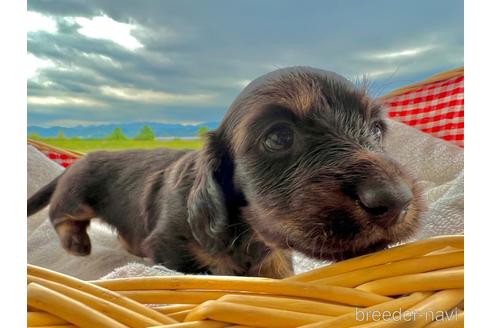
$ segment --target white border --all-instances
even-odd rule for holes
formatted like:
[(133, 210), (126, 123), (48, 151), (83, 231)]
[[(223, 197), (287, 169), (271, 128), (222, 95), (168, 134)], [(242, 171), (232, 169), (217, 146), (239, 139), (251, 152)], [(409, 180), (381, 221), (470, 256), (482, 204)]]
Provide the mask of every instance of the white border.
[(2, 312), (2, 327), (26, 327), (26, 218), (24, 214), (27, 188), (26, 159), (26, 73), (25, 65), (26, 51), (26, 3), (22, 1), (0, 1), (0, 40), (2, 40), (2, 48), (0, 55), (1, 125), (0, 134), (2, 158), (1, 163), (0, 195), (2, 210), (0, 238), (0, 248), (2, 256), (2, 295), (0, 299)]
[(491, 154), (492, 108), (491, 104), (492, 90), (492, 72), (491, 67), (492, 49), (487, 36), (492, 28), (491, 19), (492, 6), (490, 1), (465, 1), (465, 8), (465, 139), (465, 276), (465, 322), (467, 327), (483, 327), (490, 313), (490, 305), (486, 298), (491, 292), (491, 261), (492, 237), (491, 182), (492, 158)]
[[(466, 165), (465, 201), (466, 233), (466, 324), (470, 327), (482, 327), (490, 310), (487, 300), (491, 292), (490, 252), (492, 242), (491, 187), (490, 172), (492, 168), (490, 136), (492, 122), (491, 111), (492, 83), (490, 34), (492, 5), (487, 1), (467, 1), (465, 8), (465, 54), (466, 134), (465, 143)], [(0, 83), (3, 125), (1, 131), (2, 143), (1, 192), (3, 223), (0, 237), (3, 265), (1, 272), (3, 284), (2, 303), (2, 326), (17, 327), (25, 326), (26, 306), (25, 288), (26, 238), (26, 229), (24, 214), (19, 209), (25, 209), (26, 191), (26, 76), (25, 68), (26, 44), (25, 22), (26, 3), (22, 1), (0, 1), (1, 24), (0, 35), (2, 45), (0, 70), (1, 74)]]

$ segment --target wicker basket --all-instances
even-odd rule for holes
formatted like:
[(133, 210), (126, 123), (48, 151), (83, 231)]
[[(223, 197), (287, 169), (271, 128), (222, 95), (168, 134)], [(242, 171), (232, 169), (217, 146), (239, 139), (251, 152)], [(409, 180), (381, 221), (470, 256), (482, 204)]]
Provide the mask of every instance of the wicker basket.
[[(213, 276), (176, 276), (142, 277), (86, 282), (59, 273), (28, 265), (28, 326), (61, 327), (299, 327), (453, 327), (463, 326), (464, 274), (464, 236), (445, 236), (411, 243), (330, 265), (281, 280), (258, 278)], [(154, 307), (148, 304), (167, 304)]]

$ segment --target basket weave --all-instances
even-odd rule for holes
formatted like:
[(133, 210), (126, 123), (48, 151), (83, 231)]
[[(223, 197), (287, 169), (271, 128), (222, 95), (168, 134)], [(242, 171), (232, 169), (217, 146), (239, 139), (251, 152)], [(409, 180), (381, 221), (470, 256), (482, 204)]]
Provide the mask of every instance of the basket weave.
[[(41, 268), (28, 265), (28, 326), (89, 327), (274, 327), (282, 328), (297, 327), (313, 328), (340, 327), (462, 327), (464, 321), (463, 236), (445, 236), (402, 245), (397, 247), (330, 265), (281, 280), (260, 278), (206, 276), (177, 276), (143, 277), (86, 282)], [(151, 308), (144, 304), (167, 304)]]

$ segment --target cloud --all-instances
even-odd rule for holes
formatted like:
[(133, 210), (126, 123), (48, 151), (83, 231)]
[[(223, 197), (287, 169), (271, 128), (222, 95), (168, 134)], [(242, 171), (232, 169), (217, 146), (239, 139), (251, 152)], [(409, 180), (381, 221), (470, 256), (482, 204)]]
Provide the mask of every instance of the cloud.
[(37, 12), (29, 11), (28, 10), (26, 19), (27, 25), (27, 32), (45, 31), (51, 33), (57, 32), (57, 24), (55, 20), (50, 17)]
[(38, 75), (40, 71), (47, 68), (54, 67), (55, 65), (51, 60), (45, 59), (41, 59), (37, 57), (30, 53), (28, 53), (27, 56), (26, 62), (27, 78), (28, 80), (34, 78)]
[(92, 107), (97, 106), (105, 106), (104, 104), (95, 100), (91, 99), (84, 98), (78, 97), (45, 97), (27, 96), (27, 103), (33, 105), (52, 106), (67, 105), (88, 106)]
[(87, 37), (91, 38), (107, 40), (114, 42), (128, 49), (133, 50), (143, 47), (139, 40), (132, 35), (132, 31), (139, 28), (135, 25), (118, 22), (105, 15), (103, 15), (90, 18), (90, 19), (83, 17), (75, 17), (73, 20), (80, 26), (79, 33)]
[(188, 104), (199, 103), (203, 104), (210, 103), (216, 96), (212, 94), (193, 94), (189, 95), (183, 94), (174, 94), (162, 91), (144, 90), (132, 88), (116, 88), (109, 86), (102, 86), (100, 89), (102, 94), (134, 102), (151, 103), (156, 103), (164, 105), (171, 104), (177, 104), (184, 103)]
[(414, 57), (423, 55), (426, 52), (432, 49), (434, 47), (432, 46), (425, 46), (416, 48), (408, 49), (402, 49), (388, 52), (378, 53), (366, 56), (370, 59), (382, 60), (391, 59), (395, 59), (405, 57)]
[(371, 79), (375, 94), (381, 94), (437, 72), (463, 65), (463, 3), (457, 0), (411, 1), (374, 0), (370, 2), (312, 0), (300, 6), (295, 0), (250, 1), (238, 3), (222, 0), (189, 3), (181, 0), (157, 1), (43, 0), (28, 0), (30, 31), (28, 35), (28, 123), (48, 125), (60, 122), (92, 121), (96, 122), (151, 121), (195, 122), (220, 120), (229, 105), (244, 86), (257, 77), (274, 69), (295, 65), (312, 66), (335, 71), (354, 80), (366, 75)]

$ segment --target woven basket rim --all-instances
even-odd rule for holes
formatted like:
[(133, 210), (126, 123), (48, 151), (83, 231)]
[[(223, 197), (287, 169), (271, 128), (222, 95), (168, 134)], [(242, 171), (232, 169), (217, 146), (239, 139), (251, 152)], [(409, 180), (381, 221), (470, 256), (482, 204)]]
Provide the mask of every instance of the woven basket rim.
[(29, 138), (27, 138), (27, 143), (31, 145), (37, 149), (41, 151), (52, 151), (61, 154), (78, 158), (86, 154), (79, 152), (65, 149), (53, 146), (43, 142)]
[(379, 97), (380, 100), (382, 100), (400, 95), (417, 89), (429, 84), (450, 79), (455, 77), (464, 76), (464, 67), (461, 67), (447, 71), (438, 73), (418, 82), (407, 85), (396, 89), (390, 92), (383, 96)]

